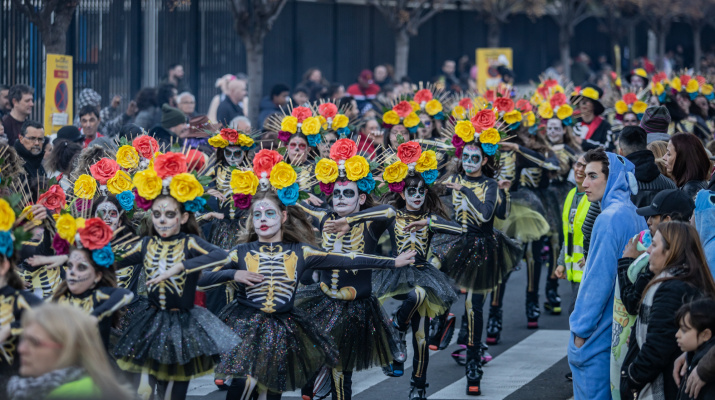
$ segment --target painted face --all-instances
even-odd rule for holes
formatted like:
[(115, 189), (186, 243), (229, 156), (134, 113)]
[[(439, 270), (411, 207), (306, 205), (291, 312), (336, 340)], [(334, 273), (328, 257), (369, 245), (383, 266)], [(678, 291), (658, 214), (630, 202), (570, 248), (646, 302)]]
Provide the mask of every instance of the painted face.
[(178, 234), (181, 229), (181, 222), (182, 214), (180, 211), (178, 203), (172, 199), (164, 197), (153, 203), (152, 208), (152, 221), (154, 228), (159, 235), (164, 238)]
[(626, 126), (639, 126), (639, 122), (637, 117), (634, 113), (631, 112), (627, 113), (623, 116), (623, 125)]
[(260, 239), (268, 239), (272, 238), (280, 231), (281, 227), (282, 214), (277, 206), (272, 202), (268, 200), (260, 200), (254, 204), (252, 217), (253, 219), (254, 230)]
[(422, 181), (420, 181), (417, 187), (412, 186), (405, 188), (404, 193), (403, 191), (408, 211), (415, 211), (419, 210), (425, 201), (427, 190)]
[(586, 162), (583, 156), (582, 156), (577, 159), (573, 166), (575, 180), (578, 185), (582, 185), (585, 178), (586, 177), (585, 172)]
[(31, 323), (23, 329), (18, 348), (18, 352), (20, 356), (20, 375), (27, 377), (39, 377), (55, 369), (62, 353), (62, 345), (54, 341), (46, 330), (36, 323)]
[(604, 195), (607, 183), (607, 178), (602, 171), (602, 162), (598, 161), (587, 163), (585, 170), (586, 177), (585, 178), (582, 185), (589, 201), (592, 202), (601, 201)]
[(650, 256), (649, 259), (649, 268), (656, 276), (665, 269), (667, 259), (671, 251), (666, 250), (665, 241), (659, 230), (658, 230), (652, 240), (651, 244), (648, 248), (647, 251)]
[(676, 159), (677, 153), (672, 143), (673, 142), (669, 142), (667, 146), (667, 150), (665, 155), (661, 158), (665, 161), (666, 165), (666, 170), (669, 175), (672, 175), (674, 166)]
[(630, 81), (632, 86), (639, 88), (641, 88), (645, 87), (645, 81), (642, 77), (637, 75), (632, 75)]
[(75, 250), (71, 252), (66, 269), (66, 280), (68, 288), (73, 294), (78, 295), (84, 293), (95, 285), (101, 279), (101, 274), (97, 273), (86, 256), (84, 251)]
[(690, 352), (695, 350), (712, 336), (712, 333), (709, 329), (699, 332), (692, 326), (691, 321), (690, 312), (680, 321), (679, 328), (676, 334), (676, 337), (678, 345), (683, 352)]
[(483, 163), (483, 156), (480, 146), (468, 145), (463, 149), (462, 158), (462, 164), (463, 168), (467, 174), (475, 173), (480, 171), (482, 167)]
[(394, 125), (390, 131), (390, 135), (389, 139), (390, 141), (389, 145), (395, 149), (398, 147), (398, 142), (397, 138), (399, 134), (402, 136), (405, 141), (410, 140), (410, 136), (408, 130), (402, 125)]
[(319, 151), (320, 157), (325, 158), (329, 158), (330, 154), (330, 149), (332, 145), (336, 143), (337, 139), (336, 135), (332, 133), (327, 133), (323, 135), (323, 141), (317, 146)]
[(552, 118), (547, 121), (546, 128), (546, 133), (547, 137), (552, 144), (559, 144), (563, 143), (563, 138), (565, 133), (563, 125), (561, 121), (557, 118)]
[(300, 164), (305, 161), (307, 156), (308, 150), (308, 145), (306, 140), (299, 136), (295, 136), (289, 140), (288, 145), (287, 154), (288, 152), (288, 159), (294, 164)]
[(367, 134), (368, 138), (373, 141), (375, 145), (383, 144), (384, 138), (384, 132), (380, 128), (379, 123), (375, 120), (368, 120), (364, 127), (364, 133)]
[(120, 216), (118, 208), (110, 201), (106, 201), (98, 205), (95, 215), (95, 217), (101, 218), (114, 232), (119, 226), (119, 216)]
[(583, 98), (579, 103), (579, 109), (583, 115), (584, 114), (593, 115), (594, 107), (592, 101), (586, 98)]
[(365, 203), (361, 199), (356, 182), (346, 181), (348, 182), (336, 182), (333, 192), (332, 201), (333, 209), (341, 216), (346, 216), (359, 210), (360, 203)]
[(238, 167), (244, 160), (245, 152), (238, 146), (227, 146), (224, 150), (224, 155), (227, 163), (230, 166)]

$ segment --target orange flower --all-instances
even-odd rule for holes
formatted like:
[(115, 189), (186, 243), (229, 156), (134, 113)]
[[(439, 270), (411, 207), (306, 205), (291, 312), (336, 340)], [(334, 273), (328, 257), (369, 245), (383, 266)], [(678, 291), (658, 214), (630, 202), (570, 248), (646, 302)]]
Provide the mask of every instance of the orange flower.
[(111, 240), (113, 233), (110, 227), (101, 219), (95, 217), (95, 218), (86, 219), (84, 228), (77, 229), (78, 234), (79, 233), (82, 246), (90, 250), (96, 250), (102, 248), (108, 244)]
[(414, 101), (418, 103), (427, 102), (428, 102), (433, 99), (433, 97), (432, 92), (428, 89), (422, 89), (417, 92), (414, 96)]
[(357, 154), (357, 146), (355, 142), (349, 139), (341, 139), (331, 146), (330, 153), (330, 158), (336, 161), (347, 160)]
[(102, 158), (96, 163), (90, 166), (90, 172), (93, 178), (95, 178), (102, 185), (106, 184), (109, 179), (113, 177), (119, 169), (119, 166), (116, 161), (108, 158)]
[(158, 155), (154, 163), (154, 168), (158, 176), (163, 179), (187, 172), (187, 163), (186, 156), (182, 153), (177, 153), (169, 152), (169, 153)]
[(256, 153), (253, 160), (253, 168), (256, 175), (260, 178), (264, 171), (269, 176), (272, 169), (275, 165), (284, 160), (281, 154), (274, 150), (263, 149)]
[(413, 112), (413, 109), (409, 102), (406, 101), (402, 101), (396, 105), (392, 108), (398, 115), (400, 118), (404, 118), (408, 116), (409, 114)]
[(298, 119), (298, 123), (302, 123), (305, 119), (312, 116), (312, 112), (310, 108), (304, 107), (298, 107), (294, 108), (291, 114), (293, 116)]
[(134, 139), (132, 143), (133, 146), (142, 157), (147, 159), (151, 159), (155, 152), (159, 151), (159, 146), (157, 141), (153, 137), (145, 135), (141, 135)]
[(494, 104), (494, 108), (498, 110), (501, 113), (507, 113), (513, 110), (514, 108), (514, 102), (510, 98), (504, 97), (500, 97), (495, 100), (493, 104)]
[(404, 163), (407, 164), (417, 162), (421, 155), (422, 151), (421, 147), (419, 143), (412, 141), (408, 141), (410, 142), (403, 143), (398, 146), (397, 153), (398, 158)]
[(474, 127), (477, 132), (481, 132), (485, 130), (493, 127), (496, 121), (496, 118), (493, 111), (489, 109), (485, 109), (478, 112), (471, 120)]

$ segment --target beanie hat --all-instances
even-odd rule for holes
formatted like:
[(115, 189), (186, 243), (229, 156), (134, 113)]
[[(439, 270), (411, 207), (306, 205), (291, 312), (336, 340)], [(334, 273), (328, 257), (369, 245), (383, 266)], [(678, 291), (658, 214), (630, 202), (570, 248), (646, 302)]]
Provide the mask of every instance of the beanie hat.
[(667, 133), (669, 124), (670, 124), (671, 120), (670, 114), (665, 106), (656, 106), (647, 108), (641, 120), (640, 125), (647, 133)]
[(101, 104), (101, 96), (97, 92), (90, 88), (86, 88), (81, 91), (79, 95), (77, 107), (78, 110), (85, 106), (90, 105), (99, 108)]
[(165, 129), (169, 129), (181, 124), (185, 124), (187, 119), (184, 113), (180, 110), (176, 108), (172, 107), (165, 103), (162, 106), (162, 113), (161, 126)]

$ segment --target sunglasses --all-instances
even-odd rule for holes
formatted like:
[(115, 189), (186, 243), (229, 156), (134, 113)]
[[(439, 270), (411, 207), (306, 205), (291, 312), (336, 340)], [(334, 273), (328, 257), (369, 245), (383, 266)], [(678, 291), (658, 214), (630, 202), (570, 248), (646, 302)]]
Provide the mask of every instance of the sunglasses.
[(339, 199), (343, 197), (346, 198), (350, 199), (355, 197), (356, 193), (353, 189), (344, 189), (346, 190), (335, 189), (333, 192), (333, 196)]
[(290, 143), (289, 146), (289, 148), (294, 149), (297, 147), (298, 148), (301, 150), (303, 150), (307, 149), (307, 144), (303, 143), (298, 144), (296, 143)]

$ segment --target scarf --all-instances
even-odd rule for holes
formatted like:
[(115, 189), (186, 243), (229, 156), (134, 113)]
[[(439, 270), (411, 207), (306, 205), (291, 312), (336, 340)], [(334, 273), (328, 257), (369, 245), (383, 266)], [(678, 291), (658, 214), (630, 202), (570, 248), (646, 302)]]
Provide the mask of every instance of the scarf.
[(45, 398), (55, 389), (67, 383), (78, 380), (85, 376), (86, 372), (83, 368), (75, 367), (70, 367), (62, 369), (55, 370), (38, 377), (25, 377), (15, 376), (10, 379), (7, 386), (7, 393), (10, 400), (37, 400)]
[(599, 116), (597, 116), (590, 122), (592, 123), (587, 123), (583, 122), (584, 125), (588, 126), (588, 130), (585, 139), (589, 140), (598, 128), (603, 120), (603, 118)]

